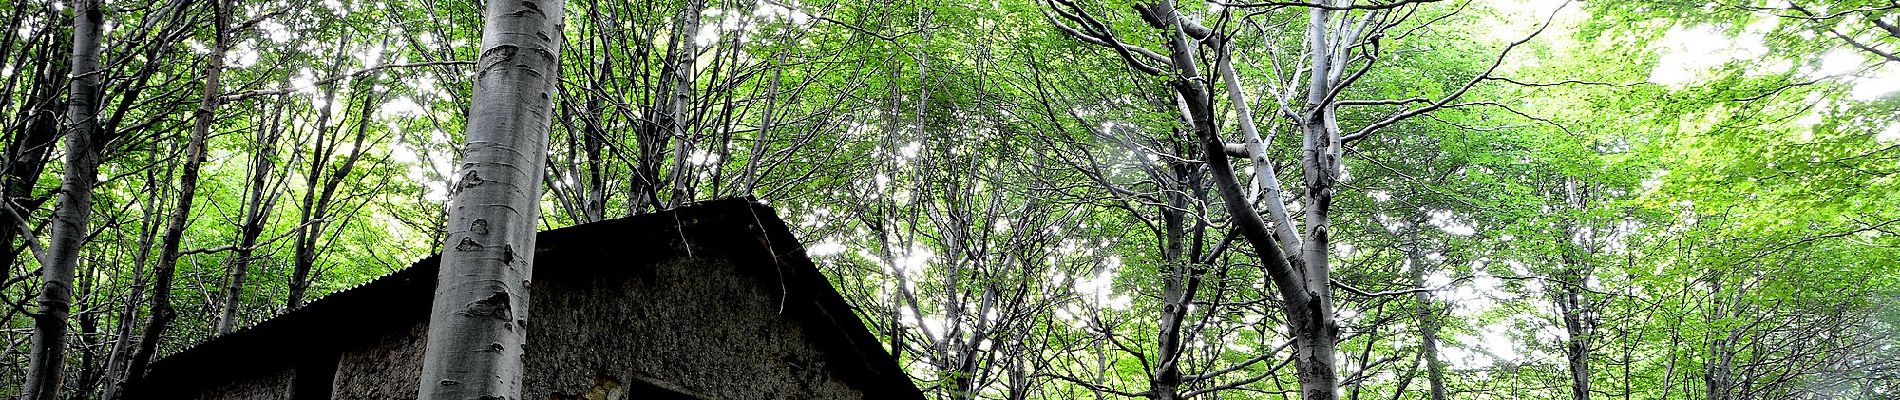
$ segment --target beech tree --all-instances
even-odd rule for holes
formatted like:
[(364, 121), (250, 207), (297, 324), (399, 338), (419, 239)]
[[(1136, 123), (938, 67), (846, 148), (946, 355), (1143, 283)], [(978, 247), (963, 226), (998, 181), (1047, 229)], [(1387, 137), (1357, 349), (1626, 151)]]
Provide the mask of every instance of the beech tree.
[(517, 398), (521, 397), (522, 351), (526, 338), (536, 227), (555, 87), (559, 72), (564, 3), (549, 0), (488, 1), (467, 129), (448, 210), (448, 230), (430, 318), (419, 395), (423, 399)]
[[(1473, 105), (1455, 102), (1477, 85), (1488, 80), (1510, 50), (1528, 41), (1529, 37), (1507, 45), (1489, 68), (1435, 98), (1355, 100), (1346, 97), (1353, 85), (1376, 67), (1383, 54), (1380, 40), (1413, 16), (1420, 2), (1357, 5), (1323, 0), (1306, 3), (1228, 4), (1222, 11), (1203, 14), (1201, 20), (1227, 22), (1238, 8), (1294, 8), (1307, 10), (1303, 47), (1291, 52), (1301, 59), (1274, 62), (1285, 67), (1307, 61), (1297, 72), (1269, 77), (1279, 112), (1301, 136), (1298, 163), (1302, 178), (1297, 198), (1304, 216), (1295, 221), (1283, 195), (1275, 167), (1264, 153), (1267, 143), (1258, 130), (1233, 63), (1234, 29), (1216, 30), (1188, 17), (1172, 0), (1137, 4), (1133, 7), (1164, 50), (1158, 52), (1124, 40), (1113, 24), (1096, 15), (1099, 11), (1070, 0), (1050, 0), (1050, 22), (1080, 41), (1110, 48), (1135, 71), (1168, 79), (1183, 120), (1198, 142), (1230, 220), (1266, 267), (1277, 291), (1294, 344), (1302, 399), (1337, 399), (1340, 385), (1336, 357), (1339, 329), (1335, 316), (1331, 259), (1331, 208), (1344, 167), (1344, 146), (1404, 120), (1445, 108)], [(1219, 135), (1216, 92), (1226, 90), (1243, 138), (1236, 143)], [(1341, 126), (1340, 108), (1357, 106), (1399, 106), (1351, 131)], [(1249, 159), (1260, 187), (1258, 199), (1250, 198), (1228, 158), (1230, 154)], [(1205, 47), (1215, 62), (1209, 72), (1200, 53)]]
[(39, 311), (34, 316), (31, 355), (23, 385), (26, 389), (23, 398), (29, 400), (60, 400), (65, 374), (65, 356), (68, 345), (69, 316), (73, 299), (73, 280), (90, 221), (94, 187), (100, 158), (100, 146), (105, 139), (100, 130), (98, 115), (100, 50), (105, 18), (98, 1), (84, 0), (77, 2), (73, 10), (71, 85), (68, 95), (66, 142), (66, 165), (48, 248), (42, 258), (43, 274)]
[[(141, 3), (0, 0), (0, 245), (0, 397), (110, 398), (157, 359), (393, 272), (428, 254), (446, 253), (424, 389), (430, 397), (511, 396), (518, 384), (534, 231), (746, 195), (779, 209), (811, 258), (924, 392), (940, 399), (1788, 399), (1883, 399), (1900, 392), (1900, 269), (1900, 145), (1895, 6), (1879, 0), (1686, 2), (1002, 0), (970, 3), (932, 0), (608, 0), (589, 2), (380, 1), (174, 0)], [(96, 65), (75, 65), (75, 32), (97, 36)]]

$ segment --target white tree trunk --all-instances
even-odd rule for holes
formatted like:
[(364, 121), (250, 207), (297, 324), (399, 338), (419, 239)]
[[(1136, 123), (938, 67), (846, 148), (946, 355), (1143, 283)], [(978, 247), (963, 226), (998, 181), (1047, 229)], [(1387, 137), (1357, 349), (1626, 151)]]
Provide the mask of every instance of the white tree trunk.
[(46, 258), (41, 260), (43, 270), (42, 289), (32, 337), (23, 400), (58, 400), (63, 380), (63, 364), (67, 342), (66, 334), (72, 299), (72, 289), (79, 251), (88, 230), (92, 192), (100, 159), (97, 111), (99, 96), (98, 70), (103, 19), (96, 0), (81, 0), (74, 3), (72, 74), (68, 114), (66, 165), (50, 237), (50, 244)]
[(529, 292), (538, 208), (559, 58), (563, 2), (551, 0), (488, 1), (480, 54), (460, 167), (450, 201), (446, 240), (429, 325), (419, 392), (420, 399), (520, 399)]
[[(1331, 28), (1331, 11), (1314, 6), (1310, 11), (1307, 46), (1312, 59), (1306, 103), (1302, 111), (1302, 169), (1305, 186), (1306, 234), (1299, 253), (1293, 256), (1301, 258), (1301, 267), (1305, 268), (1304, 283), (1310, 301), (1301, 310), (1297, 321), (1291, 321), (1298, 355), (1296, 362), (1303, 400), (1328, 400), (1338, 398), (1339, 381), (1336, 357), (1338, 330), (1330, 284), (1330, 208), (1337, 178), (1342, 172), (1341, 149), (1343, 145), (1333, 110), (1326, 93), (1334, 89), (1338, 68)], [(1328, 4), (1323, 0), (1316, 4)]]
[(699, 52), (697, 35), (701, 28), (701, 14), (706, 6), (704, 0), (689, 0), (675, 22), (672, 63), (665, 84), (669, 85), (666, 109), (668, 114), (666, 127), (674, 140), (674, 159), (671, 182), (673, 187), (666, 204), (668, 208), (679, 206), (691, 200), (696, 168), (691, 161), (696, 145), (691, 126), (693, 113), (691, 109), (695, 95), (696, 66)]
[(1282, 187), (1273, 164), (1266, 158), (1266, 147), (1271, 140), (1261, 136), (1253, 120), (1254, 114), (1245, 96), (1236, 71), (1232, 66), (1233, 48), (1230, 44), (1220, 49), (1216, 67), (1221, 75), (1236, 116), (1237, 124), (1245, 140), (1245, 152), (1255, 167), (1255, 179), (1260, 188), (1261, 200), (1266, 208), (1273, 224), (1275, 237), (1287, 253), (1301, 254), (1301, 239), (1285, 207)]

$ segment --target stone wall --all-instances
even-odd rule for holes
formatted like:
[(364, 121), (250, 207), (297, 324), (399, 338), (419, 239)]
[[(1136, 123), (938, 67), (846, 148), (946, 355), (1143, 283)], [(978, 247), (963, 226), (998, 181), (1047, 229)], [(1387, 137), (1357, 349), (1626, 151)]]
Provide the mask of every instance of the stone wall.
[(191, 398), (195, 400), (289, 400), (291, 395), (292, 379), (295, 373), (289, 367), (242, 378), (214, 386)]
[[(667, 212), (574, 226), (540, 234), (526, 326), (528, 334), (524, 399), (624, 400), (629, 399), (923, 399), (921, 394), (810, 261), (796, 239), (771, 209), (739, 198), (694, 205)], [(388, 400), (415, 399), (437, 259), (432, 257), (373, 282), (316, 300), (303, 308), (160, 360), (151, 374), (129, 385), (127, 400), (191, 399)]]
[(408, 328), (389, 333), (364, 346), (344, 351), (338, 358), (331, 398), (339, 400), (379, 400), (412, 399), (417, 397), (422, 358), (423, 344), (426, 340), (426, 324), (415, 324)]
[(526, 383), (528, 399), (577, 398), (603, 387), (639, 382), (673, 389), (691, 396), (731, 400), (800, 398), (813, 399), (859, 399), (867, 397), (830, 366), (835, 360), (813, 344), (812, 329), (780, 313), (786, 297), (780, 286), (749, 277), (731, 260), (713, 257), (668, 260), (656, 266), (607, 265), (602, 267), (622, 271), (550, 282), (539, 281), (533, 294), (526, 364), (529, 374)]

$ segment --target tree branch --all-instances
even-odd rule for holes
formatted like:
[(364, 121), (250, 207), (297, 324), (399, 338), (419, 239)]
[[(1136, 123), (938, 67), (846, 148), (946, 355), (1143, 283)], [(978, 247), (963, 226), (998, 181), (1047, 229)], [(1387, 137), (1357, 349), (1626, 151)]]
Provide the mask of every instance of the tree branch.
[(442, 66), (452, 66), (473, 65), (474, 61), (449, 60), (451, 61), (439, 61), (412, 63), (380, 65), (366, 68), (349, 73), (337, 75), (318, 80), (306, 87), (292, 88), (284, 88), (269, 90), (256, 90), (223, 95), (218, 101), (226, 103), (240, 101), (256, 97), (265, 96), (281, 95), (304, 89), (333, 84), (346, 79), (359, 78), (366, 75), (388, 69)]
[(1370, 4), (1337, 6), (1323, 3), (1296, 2), (1290, 1), (1274, 1), (1237, 3), (1216, 1), (1212, 2), (1230, 8), (1265, 8), (1270, 7), (1274, 8), (1293, 7), (1313, 8), (1336, 11), (1355, 10), (1381, 10), (1392, 9), (1410, 5), (1440, 2), (1445, 0), (1405, 0), (1389, 3), (1374, 3)]
[(1461, 97), (1479, 83), (1488, 79), (1501, 65), (1507, 57), (1513, 50), (1540, 35), (1552, 25), (1556, 16), (1571, 4), (1572, 0), (1567, 0), (1550, 14), (1538, 28), (1525, 37), (1511, 43), (1505, 47), (1491, 65), (1482, 73), (1476, 76), (1450, 94), (1431, 104), (1396, 114), (1371, 124), (1353, 133), (1341, 137), (1342, 142), (1352, 142), (1366, 137), (1380, 129), (1397, 123), (1403, 120), (1440, 109)]

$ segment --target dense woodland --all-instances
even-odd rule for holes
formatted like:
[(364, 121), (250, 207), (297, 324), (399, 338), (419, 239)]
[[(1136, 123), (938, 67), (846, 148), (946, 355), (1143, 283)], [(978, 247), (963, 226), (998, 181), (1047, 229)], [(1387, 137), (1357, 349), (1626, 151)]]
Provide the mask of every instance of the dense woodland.
[[(396, 270), (453, 242), (451, 199), (496, 178), (474, 168), (478, 138), (508, 137), (525, 145), (516, 190), (529, 205), (513, 226), (533, 231), (627, 216), (714, 198), (753, 196), (786, 214), (812, 256), (927, 394), (945, 399), (1900, 399), (1900, 93), (1900, 2), (1868, 0), (1561, 1), (1473, 0), (670, 0), (538, 1), (190, 0), (0, 0), (0, 200), (0, 396), (36, 399), (109, 399), (156, 358)], [(543, 120), (496, 137), (497, 118), (522, 110)], [(550, 91), (489, 92), (507, 81), (551, 84)], [(546, 62), (500, 75), (516, 57)]]

